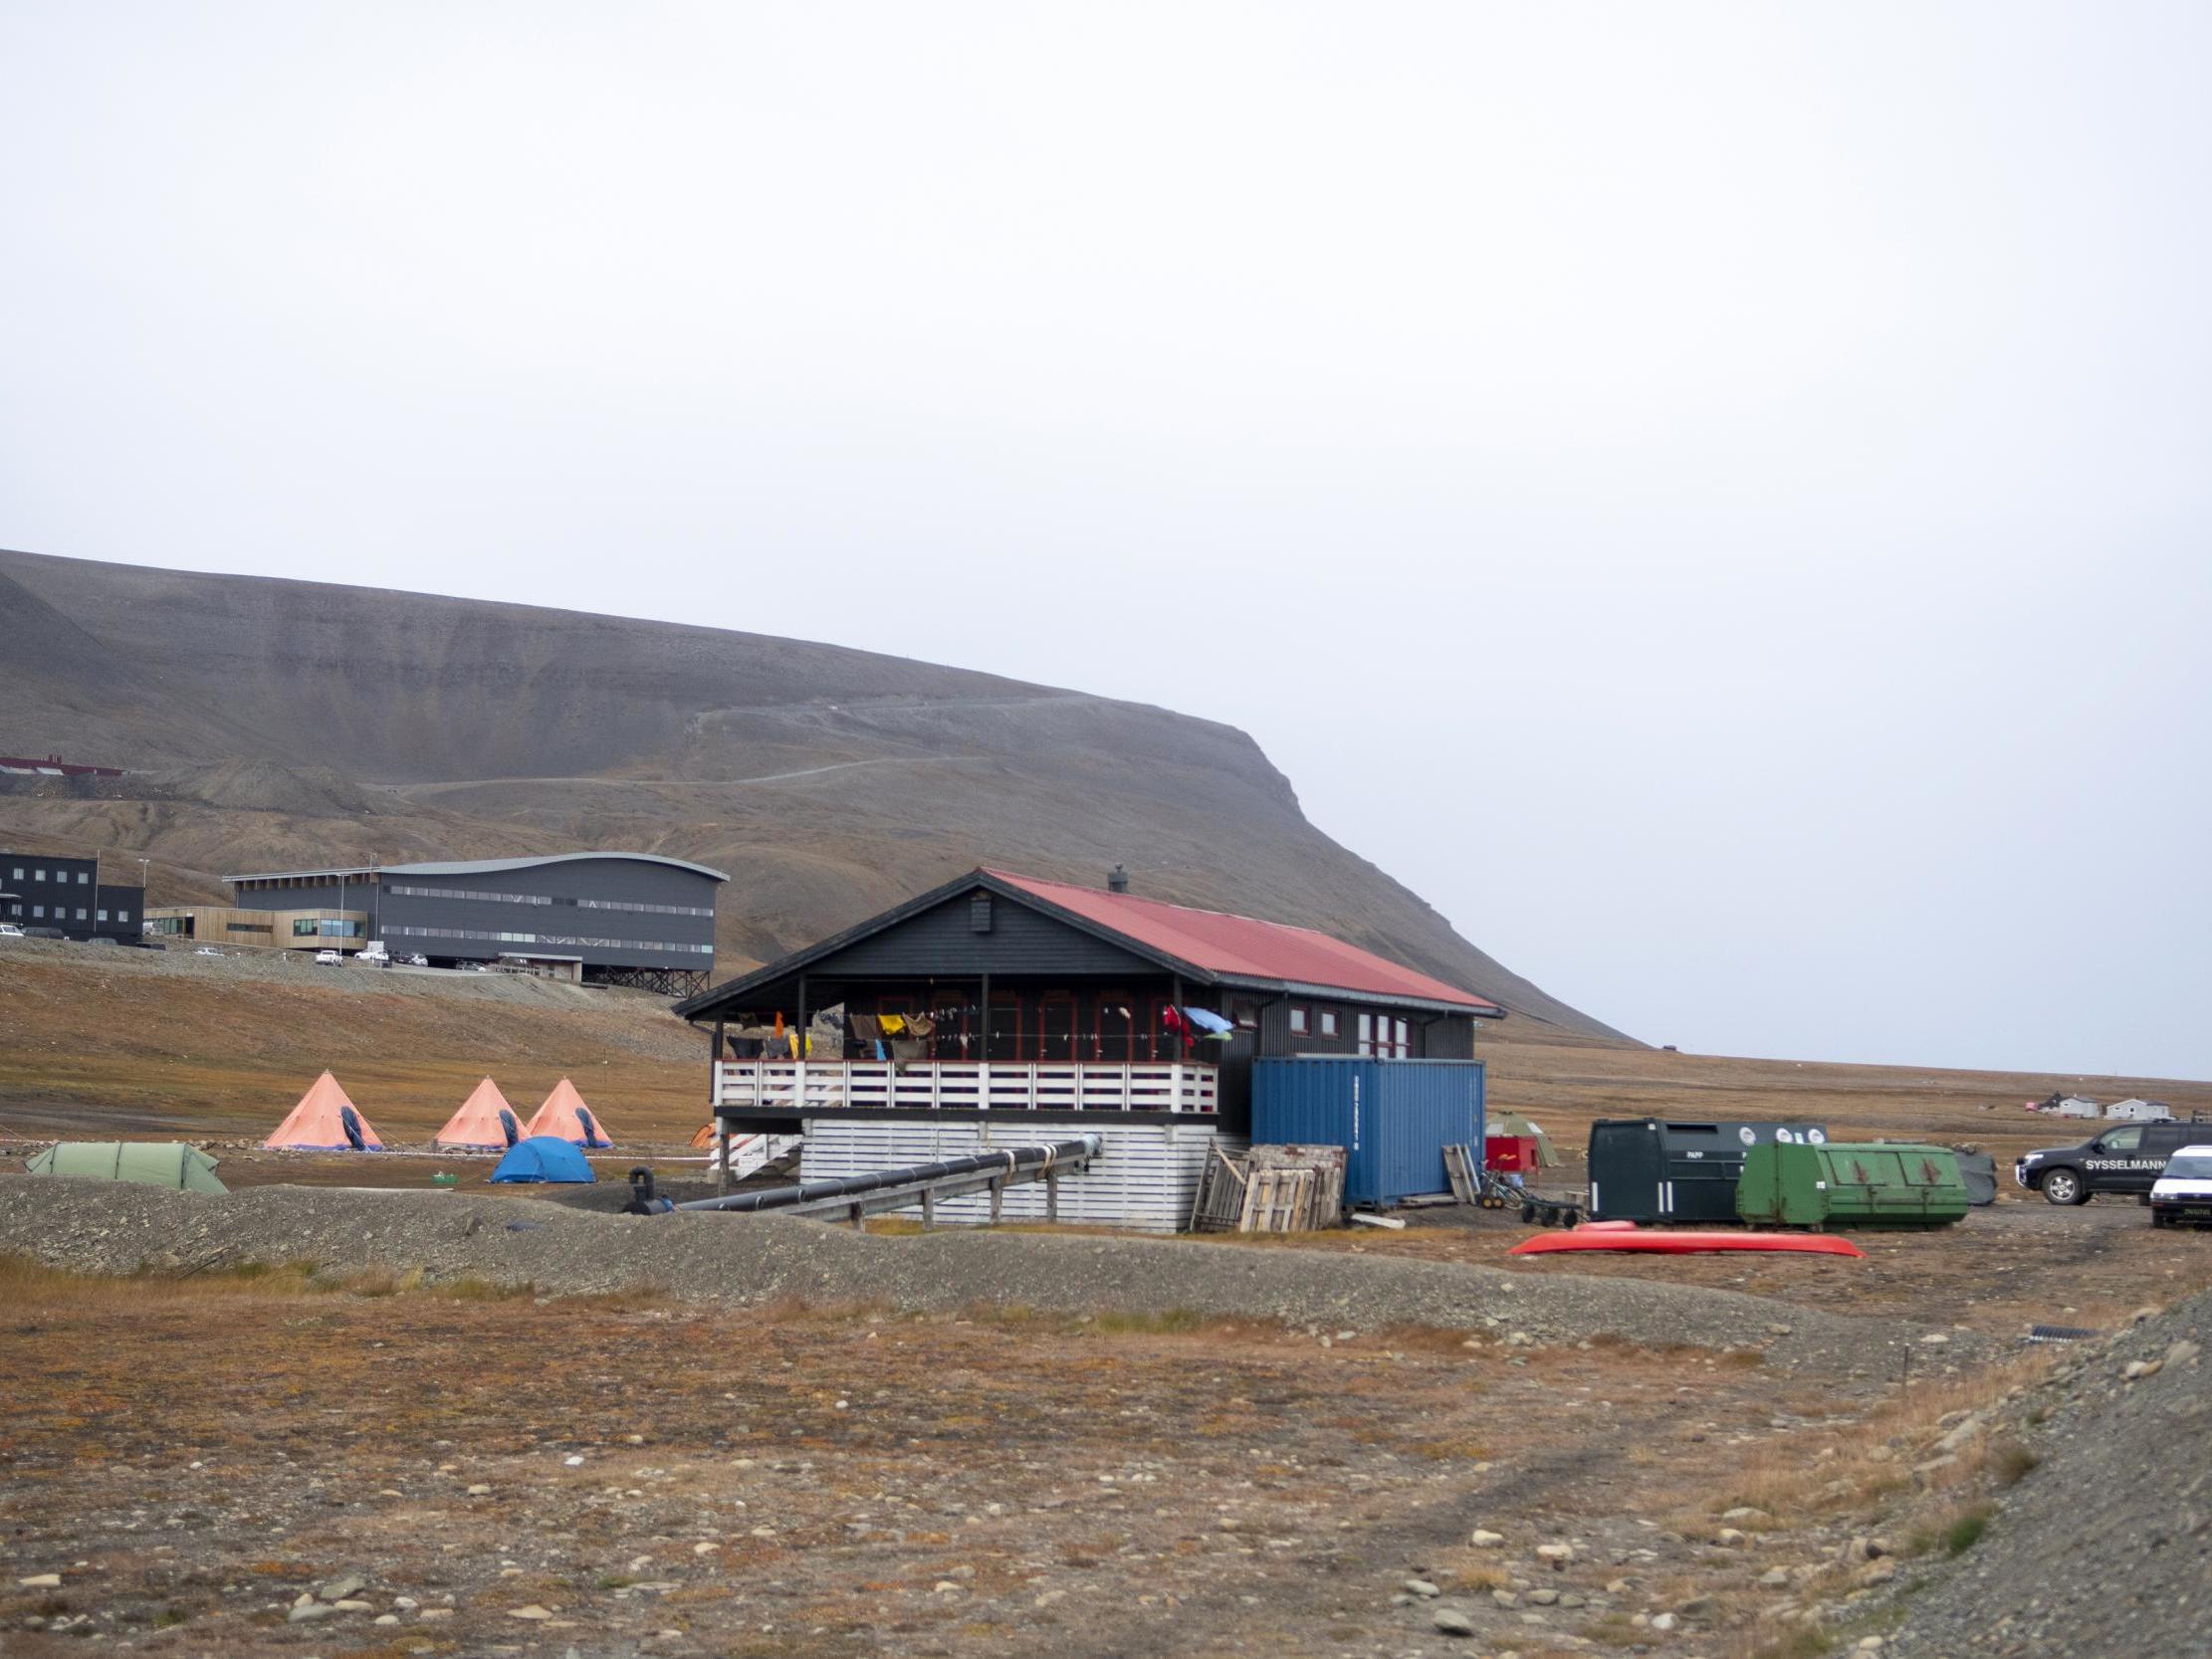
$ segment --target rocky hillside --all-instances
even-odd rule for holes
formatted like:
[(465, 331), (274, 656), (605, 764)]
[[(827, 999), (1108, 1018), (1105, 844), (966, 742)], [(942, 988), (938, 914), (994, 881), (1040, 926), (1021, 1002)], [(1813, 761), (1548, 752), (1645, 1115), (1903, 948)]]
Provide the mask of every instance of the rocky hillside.
[(219, 896), (224, 873), (336, 859), (471, 858), (615, 845), (694, 859), (730, 872), (720, 931), (724, 970), (780, 953), (983, 862), (1083, 882), (1125, 862), (1144, 893), (1324, 928), (1493, 997), (1524, 1017), (1601, 1035), (1609, 1028), (1544, 993), (1464, 940), (1420, 898), (1307, 823), (1289, 782), (1241, 730), (1167, 711), (875, 654), (761, 635), (323, 584), (166, 571), (0, 551), (0, 652), (10, 696), (0, 711), (0, 752), (51, 752), (130, 769), (123, 780), (13, 782), (0, 795), (0, 831), (17, 844), (96, 845), (154, 858), (156, 900)]

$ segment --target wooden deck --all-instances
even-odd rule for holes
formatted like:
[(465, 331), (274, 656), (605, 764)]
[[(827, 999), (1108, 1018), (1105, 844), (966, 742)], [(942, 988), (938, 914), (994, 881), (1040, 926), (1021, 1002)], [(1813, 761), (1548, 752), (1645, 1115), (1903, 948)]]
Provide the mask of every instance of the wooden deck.
[(816, 1113), (905, 1111), (1081, 1112), (1214, 1116), (1218, 1110), (1218, 1068), (1200, 1062), (907, 1062), (755, 1060), (722, 1062), (714, 1068), (714, 1106), (719, 1110)]

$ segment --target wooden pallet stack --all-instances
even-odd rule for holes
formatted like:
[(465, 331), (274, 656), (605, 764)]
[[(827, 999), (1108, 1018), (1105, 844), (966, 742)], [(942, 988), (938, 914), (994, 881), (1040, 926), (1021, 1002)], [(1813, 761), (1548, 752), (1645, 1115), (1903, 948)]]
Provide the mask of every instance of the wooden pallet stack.
[(1191, 1230), (1285, 1233), (1334, 1227), (1342, 1221), (1346, 1152), (1340, 1145), (1255, 1145), (1233, 1157), (1215, 1146), (1203, 1172), (1193, 1206)]

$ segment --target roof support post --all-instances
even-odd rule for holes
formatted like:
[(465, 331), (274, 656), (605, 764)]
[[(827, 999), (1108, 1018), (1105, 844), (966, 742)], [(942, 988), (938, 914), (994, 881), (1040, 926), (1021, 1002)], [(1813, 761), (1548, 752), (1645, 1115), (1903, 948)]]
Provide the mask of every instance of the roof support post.
[(802, 973), (797, 978), (796, 1011), (796, 1058), (803, 1063), (807, 1058), (808, 1000), (808, 988), (807, 977)]
[(1189, 1048), (1188, 1022), (1183, 1010), (1185, 995), (1184, 982), (1179, 974), (1171, 978), (1171, 996), (1176, 1015), (1174, 1027), (1176, 1042), (1175, 1057), (1180, 1061), (1188, 1058)]
[[(729, 1135), (718, 1115), (711, 1119), (714, 1131), (717, 1196), (726, 1195), (730, 1187)], [(710, 1095), (712, 1107), (719, 1107), (722, 1098), (721, 1069), (724, 1049), (725, 1021), (718, 1017), (713, 1030), (710, 1066)]]

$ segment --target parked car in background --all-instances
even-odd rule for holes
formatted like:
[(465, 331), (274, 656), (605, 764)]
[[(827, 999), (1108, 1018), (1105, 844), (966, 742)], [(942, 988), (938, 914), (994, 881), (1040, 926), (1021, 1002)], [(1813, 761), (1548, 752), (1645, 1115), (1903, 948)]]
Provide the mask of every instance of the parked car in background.
[(315, 960), (318, 965), (334, 965), (342, 963), (343, 957), (340, 951), (333, 949), (321, 949), (316, 952)]
[(2145, 1199), (2171, 1154), (2204, 1136), (2204, 1126), (2181, 1123), (2132, 1124), (2111, 1129), (2076, 1145), (2030, 1151), (2015, 1161), (2015, 1179), (2022, 1188), (2041, 1192), (2050, 1203), (2073, 1206), (2102, 1193)]
[(202, 945), (195, 949), (194, 954), (200, 956), (219, 957), (222, 953), (217, 947), (210, 945)]
[(2212, 1225), (2212, 1143), (2201, 1142), (2184, 1145), (2172, 1154), (2149, 1193), (2152, 1226), (2191, 1225)]
[(358, 963), (380, 966), (388, 966), (392, 959), (381, 940), (370, 940), (356, 953), (354, 960)]
[(430, 965), (428, 956), (418, 952), (405, 956), (404, 961), (409, 965), (420, 967), (426, 967)]
[(0, 938), (21, 938), (26, 936), (24, 930), (20, 926), (10, 923), (0, 923)]

